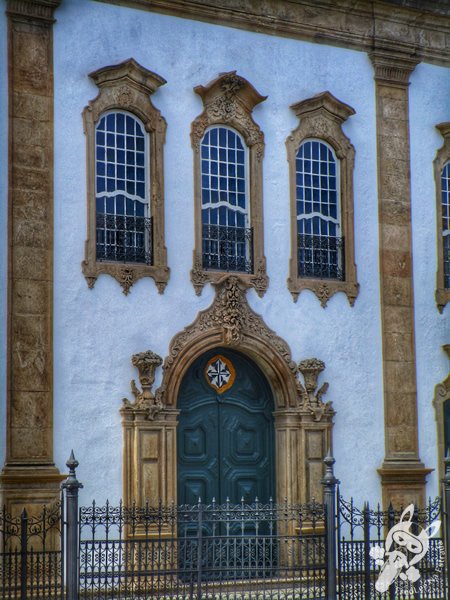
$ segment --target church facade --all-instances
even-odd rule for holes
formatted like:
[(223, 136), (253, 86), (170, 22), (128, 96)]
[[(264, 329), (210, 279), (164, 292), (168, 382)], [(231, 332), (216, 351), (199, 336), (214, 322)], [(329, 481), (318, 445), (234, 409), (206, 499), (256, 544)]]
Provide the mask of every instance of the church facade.
[(425, 497), (438, 495), (445, 451), (450, 445), (450, 8), (439, 0), (288, 1), (212, 0), (0, 0), (0, 81), (2, 177), (0, 339), (1, 500), (13, 514), (26, 504), (32, 511), (56, 498), (71, 448), (80, 463), (81, 501), (169, 502), (283, 500), (302, 502), (322, 494), (323, 458), (331, 449), (343, 493), (359, 501), (425, 504)]

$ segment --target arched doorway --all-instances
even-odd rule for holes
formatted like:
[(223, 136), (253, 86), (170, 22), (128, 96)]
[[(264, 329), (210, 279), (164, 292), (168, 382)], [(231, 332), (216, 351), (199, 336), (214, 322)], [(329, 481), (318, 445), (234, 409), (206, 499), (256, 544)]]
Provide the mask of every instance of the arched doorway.
[(245, 502), (252, 502), (257, 498), (264, 503), (275, 496), (275, 465), (273, 412), (274, 404), (271, 390), (261, 370), (251, 359), (236, 351), (220, 347), (209, 350), (194, 361), (185, 374), (181, 383), (177, 405), (179, 412), (177, 432), (177, 488), (177, 495), (179, 504), (194, 504), (200, 499), (208, 503), (214, 500), (220, 504), (229, 499), (231, 503), (239, 503), (243, 497)]

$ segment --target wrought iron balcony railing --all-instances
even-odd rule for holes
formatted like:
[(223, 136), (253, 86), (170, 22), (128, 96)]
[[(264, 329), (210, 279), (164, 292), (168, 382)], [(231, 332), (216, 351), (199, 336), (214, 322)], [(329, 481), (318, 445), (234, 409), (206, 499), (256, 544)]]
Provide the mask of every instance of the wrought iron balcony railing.
[(298, 277), (326, 278), (344, 281), (345, 276), (344, 267), (344, 238), (306, 234), (298, 234), (297, 238), (298, 258)]
[(253, 232), (252, 228), (245, 228), (203, 224), (202, 227), (202, 244), (203, 268), (209, 270), (214, 270), (233, 271), (247, 273), (253, 273)]
[(110, 261), (140, 263), (152, 265), (152, 237), (153, 225), (152, 218), (134, 216), (97, 213), (96, 218), (96, 255), (98, 261)]

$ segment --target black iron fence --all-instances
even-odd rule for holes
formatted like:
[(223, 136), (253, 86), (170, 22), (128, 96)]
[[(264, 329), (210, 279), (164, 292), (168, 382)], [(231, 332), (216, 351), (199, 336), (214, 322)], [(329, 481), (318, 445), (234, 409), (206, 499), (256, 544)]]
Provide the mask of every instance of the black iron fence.
[(387, 511), (382, 511), (379, 505), (373, 511), (367, 502), (362, 510), (354, 505), (353, 500), (347, 502), (338, 494), (337, 517), (338, 543), (338, 587), (340, 600), (368, 600), (385, 598), (387, 600), (446, 600), (448, 596), (448, 587), (444, 539), (444, 515), (441, 499), (429, 500), (427, 508), (420, 510), (411, 505), (402, 510), (394, 510), (392, 504)]
[(61, 525), (63, 518), (63, 503), (58, 503), (49, 508), (44, 507), (42, 512), (37, 515), (29, 515), (24, 508), (20, 516), (11, 516), (4, 507), (0, 516), (0, 599), (5, 600), (21, 600), (34, 599), (39, 600), (58, 599), (62, 597), (62, 573), (63, 567), (64, 529)]
[(208, 504), (131, 507), (109, 505), (78, 507), (79, 484), (75, 471), (78, 464), (72, 455), (68, 462), (69, 476), (63, 484), (63, 501), (37, 515), (29, 517), (25, 511), (13, 518), (4, 510), (0, 514), (0, 598), (6, 600), (105, 600), (111, 598), (127, 600), (232, 600), (443, 600), (449, 597), (449, 574), (450, 556), (447, 550), (450, 530), (448, 511), (450, 504), (450, 458), (446, 458), (446, 471), (443, 499), (437, 499), (421, 510), (411, 505), (400, 511), (371, 509), (367, 503), (362, 509), (340, 497), (333, 469), (334, 459), (329, 455), (325, 460), (324, 501), (298, 505), (270, 502)]
[(196, 505), (149, 507), (100, 506), (94, 505), (80, 509), (80, 598), (103, 598), (110, 594), (129, 599), (156, 598), (219, 598), (224, 599), (241, 597), (276, 598), (301, 598), (305, 593), (309, 598), (325, 599), (326, 534), (324, 524), (325, 510), (323, 504), (313, 502), (302, 505), (267, 503), (212, 504), (206, 505), (199, 501)]

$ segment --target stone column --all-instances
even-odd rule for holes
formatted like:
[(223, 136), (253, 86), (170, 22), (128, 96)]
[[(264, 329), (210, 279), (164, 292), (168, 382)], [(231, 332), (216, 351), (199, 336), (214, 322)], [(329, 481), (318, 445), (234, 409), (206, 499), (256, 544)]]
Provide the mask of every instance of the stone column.
[(385, 425), (385, 459), (379, 471), (382, 483), (383, 503), (386, 508), (390, 501), (395, 505), (405, 505), (412, 501), (423, 506), (425, 501), (425, 478), (430, 471), (420, 461), (418, 450), (418, 427), (416, 385), (411, 227), (410, 160), (408, 93), (409, 77), (419, 60), (415, 57), (401, 55), (392, 51), (376, 50), (370, 55), (375, 69), (377, 141), (380, 270), (382, 340)]
[(52, 36), (53, 12), (61, 0), (7, 0), (8, 28), (9, 152), (9, 225), (8, 294), (7, 421), (6, 462), (0, 477), (0, 506), (3, 502), (12, 513), (19, 512), (25, 504), (30, 512), (58, 498), (60, 482), (63, 478), (53, 464), (53, 361), (52, 357), (53, 235), (53, 57)]

